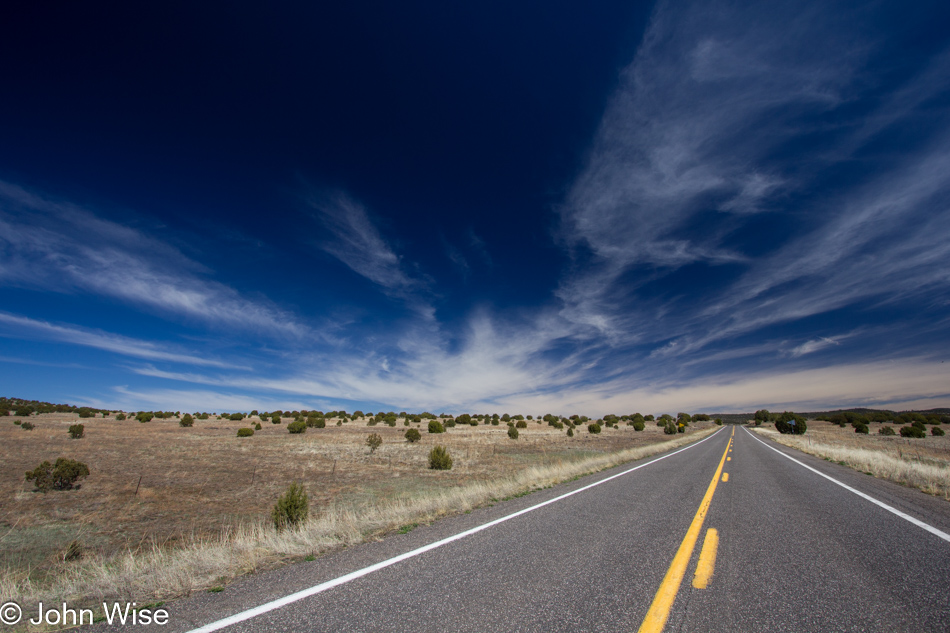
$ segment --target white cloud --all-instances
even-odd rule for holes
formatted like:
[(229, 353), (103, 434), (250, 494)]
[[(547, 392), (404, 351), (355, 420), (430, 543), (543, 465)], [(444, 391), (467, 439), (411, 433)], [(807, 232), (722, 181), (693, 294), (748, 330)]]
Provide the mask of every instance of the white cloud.
[(0, 312), (0, 336), (13, 336), (19, 338), (37, 338), (43, 340), (50, 340), (99, 349), (130, 357), (195, 365), (237, 369), (233, 363), (228, 363), (176, 350), (173, 346), (163, 345), (106, 332), (69, 325), (54, 324), (7, 313)]
[(231, 287), (203, 278), (210, 272), (170, 245), (136, 230), (98, 217), (86, 210), (68, 203), (49, 200), (11, 184), (0, 181), (0, 282), (61, 292), (84, 291), (121, 300), (159, 313), (225, 327), (254, 330), (266, 334), (299, 337), (309, 333), (309, 329), (265, 300), (249, 301)]
[(399, 258), (388, 245), (370, 219), (364, 207), (343, 193), (336, 193), (328, 196), (311, 198), (310, 205), (320, 213), (320, 218), (332, 233), (331, 239), (321, 242), (321, 248), (360, 275), (390, 291), (405, 291), (418, 285), (417, 281), (410, 278), (402, 269)]

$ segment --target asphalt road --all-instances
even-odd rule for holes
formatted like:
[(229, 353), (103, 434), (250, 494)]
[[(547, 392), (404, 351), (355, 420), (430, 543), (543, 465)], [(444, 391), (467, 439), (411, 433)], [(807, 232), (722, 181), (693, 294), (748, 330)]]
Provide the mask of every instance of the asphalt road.
[[(780, 455), (779, 451), (945, 534), (950, 534), (950, 503), (764, 441), (742, 428), (725, 427), (712, 437), (669, 456), (635, 463), (372, 543), (238, 581), (219, 594), (203, 594), (167, 605), (171, 621), (161, 631), (189, 631), (349, 574), (575, 491), (579, 492), (312, 595), (219, 629), (226, 632), (381, 631), (645, 631), (647, 614), (665, 631), (888, 631), (950, 631), (950, 542)], [(718, 532), (718, 547), (707, 588), (694, 588), (693, 580), (709, 527)], [(677, 551), (683, 564), (681, 584), (668, 576)], [(689, 532), (699, 535), (692, 551), (682, 543)], [(668, 609), (656, 596), (665, 592)], [(91, 630), (118, 630), (101, 624)]]

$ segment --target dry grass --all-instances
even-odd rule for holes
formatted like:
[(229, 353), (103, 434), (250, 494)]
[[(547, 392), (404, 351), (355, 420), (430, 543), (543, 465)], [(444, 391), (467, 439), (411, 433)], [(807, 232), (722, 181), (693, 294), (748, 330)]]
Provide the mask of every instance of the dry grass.
[(758, 428), (754, 430), (782, 444), (881, 478), (919, 489), (927, 493), (950, 500), (950, 437), (934, 437), (929, 435), (923, 439), (910, 439), (897, 436), (881, 436), (876, 433), (883, 424), (871, 423), (868, 435), (856, 434), (851, 426), (843, 428), (823, 421), (809, 421), (806, 436), (781, 435), (771, 428)]
[[(682, 445), (714, 430), (709, 425), (669, 441), (656, 426), (639, 433), (626, 426), (593, 437), (584, 430), (573, 439), (552, 428), (531, 422), (518, 441), (509, 440), (506, 426), (456, 427), (439, 436), (422, 432), (423, 440), (413, 445), (402, 440), (405, 425), (368, 427), (361, 421), (291, 436), (284, 425), (265, 424), (252, 438), (236, 438), (236, 429), (248, 423), (218, 420), (198, 421), (193, 429), (179, 428), (177, 420), (142, 423), (109, 419), (86, 420), (86, 438), (70, 441), (66, 429), (76, 418), (66, 414), (48, 414), (33, 420), (38, 428), (27, 432), (4, 420), (0, 426), (0, 495), (9, 500), (0, 511), (0, 601), (16, 600), (25, 606), (67, 600), (76, 605), (115, 599), (156, 600), (183, 595), (257, 569), (361, 541), (408, 524), (421, 523)], [(85, 461), (93, 472), (78, 492), (33, 493), (22, 474), (41, 461), (61, 456)], [(311, 499), (311, 520), (300, 530), (278, 534), (265, 520), (278, 495), (294, 480), (303, 481)], [(427, 470), (428, 451), (437, 443), (447, 446), (456, 464), (450, 472)], [(87, 554), (79, 561), (63, 562), (61, 553), (72, 539), (81, 540)], [(369, 432), (381, 433), (385, 443), (372, 455), (364, 442)]]

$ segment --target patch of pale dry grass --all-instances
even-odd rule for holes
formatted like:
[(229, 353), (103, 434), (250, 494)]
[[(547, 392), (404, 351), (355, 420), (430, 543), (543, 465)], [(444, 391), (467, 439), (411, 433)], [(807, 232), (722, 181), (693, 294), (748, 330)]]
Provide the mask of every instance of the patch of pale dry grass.
[(342, 545), (352, 545), (406, 525), (424, 523), (498, 500), (549, 486), (624, 463), (643, 458), (693, 442), (713, 432), (713, 428), (697, 431), (671, 440), (569, 461), (532, 466), (492, 479), (433, 489), (429, 488), (370, 503), (331, 503), (314, 516), (300, 529), (279, 533), (263, 521), (247, 523), (216, 537), (196, 538), (186, 545), (178, 541), (173, 548), (155, 544), (151, 547), (109, 556), (94, 555), (68, 565), (56, 576), (43, 583), (31, 579), (28, 574), (10, 570), (0, 573), (0, 602), (15, 600), (28, 612), (40, 601), (56, 603), (66, 600), (72, 605), (100, 603), (105, 600), (135, 600), (140, 603), (180, 596), (277, 563), (281, 560), (325, 552)]
[(875, 476), (919, 489), (927, 493), (950, 500), (950, 458), (946, 459), (933, 455), (921, 456), (919, 451), (913, 450), (914, 446), (902, 442), (918, 442), (927, 440), (908, 440), (867, 437), (839, 437), (828, 434), (819, 439), (803, 436), (782, 435), (773, 430), (757, 428), (756, 431), (779, 443), (812, 455), (826, 459)]

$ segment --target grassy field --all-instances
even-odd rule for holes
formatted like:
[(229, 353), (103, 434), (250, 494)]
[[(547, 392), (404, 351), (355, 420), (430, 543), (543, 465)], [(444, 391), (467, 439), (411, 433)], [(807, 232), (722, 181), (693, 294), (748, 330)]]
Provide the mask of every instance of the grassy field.
[[(579, 426), (573, 436), (531, 420), (516, 441), (508, 438), (506, 425), (457, 426), (442, 434), (431, 434), (420, 424), (421, 442), (407, 443), (402, 419), (394, 429), (384, 424), (369, 427), (365, 419), (291, 435), (284, 424), (265, 422), (252, 438), (237, 438), (236, 430), (258, 421), (196, 420), (193, 428), (181, 428), (176, 419), (140, 422), (110, 418), (85, 419), (85, 438), (71, 440), (66, 429), (78, 421), (74, 414), (44, 414), (30, 418), (37, 428), (25, 431), (8, 418), (0, 420), (0, 495), (0, 600), (16, 599), (25, 604), (62, 599), (96, 602), (107, 598), (145, 600), (173, 597), (216, 584), (236, 575), (359, 541), (400, 527), (427, 521), (684, 444), (716, 428), (709, 422), (691, 426), (689, 433), (672, 438), (650, 423), (642, 433), (626, 426), (592, 435)], [(91, 473), (79, 490), (38, 493), (24, 478), (24, 471), (62, 456), (88, 463)], [(310, 497), (311, 521), (299, 532), (277, 535), (267, 519), (276, 498), (295, 480), (304, 483)], [(429, 471), (427, 455), (434, 444), (446, 445), (455, 461), (451, 471)], [(382, 435), (383, 445), (373, 454), (364, 442), (370, 432)], [(83, 556), (66, 562), (63, 555), (72, 541), (80, 543)]]
[(809, 420), (807, 433), (803, 436), (781, 435), (770, 425), (756, 428), (757, 432), (761, 433), (780, 443), (802, 451), (878, 477), (916, 488), (950, 501), (950, 435), (942, 437), (927, 436), (921, 439), (913, 439), (896, 436), (880, 436), (877, 431), (885, 424), (871, 422), (868, 435), (859, 434), (849, 425), (843, 428), (828, 422)]

